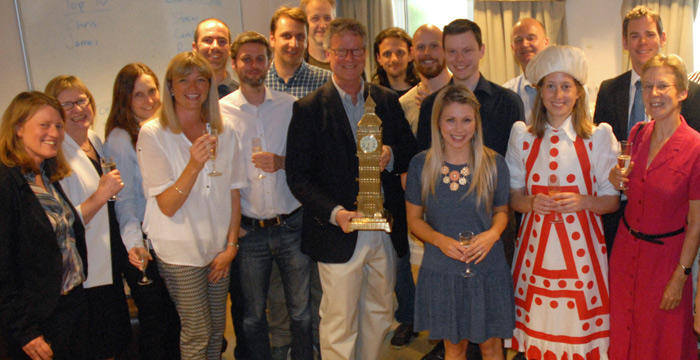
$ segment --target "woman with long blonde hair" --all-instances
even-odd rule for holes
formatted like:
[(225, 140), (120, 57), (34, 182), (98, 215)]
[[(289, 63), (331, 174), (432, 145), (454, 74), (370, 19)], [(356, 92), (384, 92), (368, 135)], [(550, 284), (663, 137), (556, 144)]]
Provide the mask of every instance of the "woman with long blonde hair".
[[(438, 93), (432, 115), (432, 148), (415, 156), (410, 163), (407, 179), (406, 202), (408, 224), (412, 233), (425, 243), (425, 252), (419, 273), (416, 294), (415, 331), (429, 330), (431, 339), (444, 341), (447, 359), (464, 359), (469, 341), (479, 344), (484, 359), (503, 359), (503, 339), (510, 338), (514, 327), (513, 293), (509, 271), (500, 237), (506, 226), (508, 214), (508, 169), (502, 156), (483, 145), (478, 101), (472, 92), (462, 85), (449, 85)], [(471, 231), (475, 235), (472, 244), (465, 248), (460, 242), (460, 232)], [(464, 272), (468, 262), (473, 277)]]

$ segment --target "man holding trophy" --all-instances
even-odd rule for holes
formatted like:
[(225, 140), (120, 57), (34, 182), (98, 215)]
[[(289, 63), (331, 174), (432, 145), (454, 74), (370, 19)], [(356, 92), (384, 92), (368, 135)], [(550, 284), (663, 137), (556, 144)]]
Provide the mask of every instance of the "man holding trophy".
[[(404, 256), (408, 250), (404, 197), (400, 177), (407, 169), (410, 160), (417, 150), (413, 135), (405, 119), (396, 94), (389, 89), (363, 82), (367, 38), (365, 26), (355, 20), (339, 18), (332, 21), (324, 45), (333, 73), (332, 79), (316, 91), (296, 102), (288, 132), (286, 165), (289, 188), (305, 209), (302, 228), (302, 251), (318, 262), (322, 288), (320, 338), (322, 357), (330, 359), (378, 359), (382, 342), (392, 322), (392, 310), (397, 256)], [(376, 103), (376, 109), (365, 115), (365, 105), (371, 106)], [(389, 228), (388, 213), (395, 219)], [(361, 213), (362, 208), (371, 210), (371, 214)], [(363, 223), (374, 223), (367, 230)], [(381, 187), (370, 186), (378, 182)]]

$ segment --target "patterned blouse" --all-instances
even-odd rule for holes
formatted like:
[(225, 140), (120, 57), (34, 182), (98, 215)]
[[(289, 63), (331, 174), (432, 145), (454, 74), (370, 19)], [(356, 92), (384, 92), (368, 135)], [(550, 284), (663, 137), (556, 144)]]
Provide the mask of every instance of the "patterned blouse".
[(83, 270), (83, 264), (76, 245), (74, 230), (72, 226), (75, 220), (75, 215), (66, 201), (49, 181), (49, 180), (42, 166), (41, 172), (42, 182), (47, 185), (45, 189), (34, 181), (36, 174), (32, 172), (24, 175), (32, 190), (39, 201), (47, 216), (54, 230), (57, 242), (62, 256), (63, 270), (61, 293), (64, 295), (68, 293), (74, 288), (84, 282), (85, 278)]

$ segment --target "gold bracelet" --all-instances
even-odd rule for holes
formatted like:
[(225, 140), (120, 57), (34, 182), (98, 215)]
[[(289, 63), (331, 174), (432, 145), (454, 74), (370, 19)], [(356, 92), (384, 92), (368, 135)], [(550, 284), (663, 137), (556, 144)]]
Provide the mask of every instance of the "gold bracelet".
[(234, 247), (239, 248), (239, 244), (237, 243), (231, 242), (227, 242), (227, 247), (229, 247), (236, 246)]
[(178, 187), (174, 185), (175, 186), (173, 186), (176, 191), (182, 195), (186, 195), (187, 194), (179, 189), (178, 188)]

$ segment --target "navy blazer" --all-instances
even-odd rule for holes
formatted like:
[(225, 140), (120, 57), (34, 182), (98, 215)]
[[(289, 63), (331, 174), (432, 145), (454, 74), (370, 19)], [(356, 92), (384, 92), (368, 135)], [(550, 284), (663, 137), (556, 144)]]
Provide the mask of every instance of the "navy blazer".
[[(611, 79), (602, 82), (596, 100), (596, 107), (593, 121), (597, 124), (604, 122), (609, 123), (612, 127), (617, 140), (626, 140), (628, 136), (629, 99), (630, 95), (631, 70)], [(688, 96), (682, 104), (681, 113), (689, 126), (697, 131), (700, 131), (700, 85), (693, 82), (689, 82)]]
[[(295, 103), (288, 133), (286, 157), (286, 174), (289, 188), (305, 209), (302, 230), (302, 251), (317, 261), (328, 263), (344, 263), (350, 259), (354, 251), (358, 232), (344, 233), (339, 226), (332, 225), (329, 221), (333, 209), (339, 204), (349, 211), (357, 210), (356, 200), (358, 193), (359, 162), (356, 153), (356, 143), (339, 94), (331, 79), (318, 89)], [(411, 158), (417, 153), (416, 142), (394, 91), (371, 83), (371, 95), (377, 105), (375, 113), (382, 119), (383, 143), (391, 147), (394, 161), (392, 172), (382, 171), (381, 180), (385, 198), (384, 206), (393, 216), (394, 220), (391, 237), (398, 256), (404, 256), (408, 250), (404, 192), (401, 186), (400, 174), (406, 172)], [(367, 95), (369, 83), (365, 83), (365, 99)]]
[[(10, 339), (21, 347), (41, 334), (41, 324), (48, 319), (57, 306), (61, 293), (63, 268), (61, 255), (53, 228), (43, 208), (18, 167), (10, 167), (0, 164), (0, 328)], [(84, 265), (84, 270), (87, 277), (87, 251), (85, 241), (83, 224), (58, 182), (52, 183), (61, 196), (70, 206), (75, 216), (73, 227), (75, 234), (76, 245)]]

